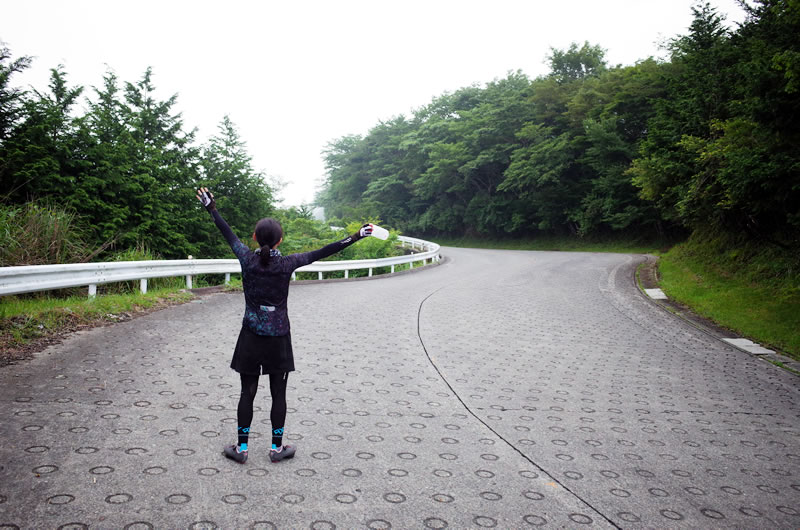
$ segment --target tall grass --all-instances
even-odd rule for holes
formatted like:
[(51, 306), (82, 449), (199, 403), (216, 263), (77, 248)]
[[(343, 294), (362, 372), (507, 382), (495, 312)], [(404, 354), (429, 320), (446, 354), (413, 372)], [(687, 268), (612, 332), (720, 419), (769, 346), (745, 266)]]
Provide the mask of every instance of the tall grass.
[[(0, 266), (38, 265), (88, 262), (102, 255), (103, 259), (111, 261), (141, 261), (162, 259), (159, 255), (153, 252), (141, 241), (135, 247), (109, 253), (113, 240), (99, 247), (91, 246), (89, 230), (73, 211), (47, 201), (32, 201), (21, 205), (0, 205)], [(134, 293), (139, 291), (139, 281), (131, 281), (97, 286), (99, 294), (113, 294)], [(31, 293), (20, 297), (38, 299), (68, 298), (85, 292), (85, 288), (72, 288), (48, 292)], [(148, 289), (179, 289), (186, 285), (183, 277), (157, 278), (148, 280)], [(219, 278), (194, 277), (194, 285), (201, 286)]]
[(75, 213), (46, 201), (34, 201), (19, 205), (0, 205), (0, 266), (36, 265), (62, 263), (87, 262), (104, 250), (109, 245), (93, 248), (88, 242), (88, 232)]

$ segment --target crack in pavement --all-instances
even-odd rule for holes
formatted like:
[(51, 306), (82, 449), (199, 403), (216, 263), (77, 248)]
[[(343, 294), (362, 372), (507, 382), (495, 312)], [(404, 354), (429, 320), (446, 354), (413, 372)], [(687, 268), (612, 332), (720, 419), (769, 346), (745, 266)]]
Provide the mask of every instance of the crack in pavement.
[(420, 327), (422, 307), (427, 300), (447, 286), (443, 286), (433, 291), (422, 300), (419, 305), (417, 317), (417, 335), (424, 352), (429, 362), (441, 379), (469, 414), (473, 417), (491, 432), (542, 473), (546, 475), (551, 481), (559, 486), (579, 500), (616, 529), (622, 528), (602, 512), (543, 468), (476, 414), (466, 403), (450, 383), (433, 360), (423, 340)]

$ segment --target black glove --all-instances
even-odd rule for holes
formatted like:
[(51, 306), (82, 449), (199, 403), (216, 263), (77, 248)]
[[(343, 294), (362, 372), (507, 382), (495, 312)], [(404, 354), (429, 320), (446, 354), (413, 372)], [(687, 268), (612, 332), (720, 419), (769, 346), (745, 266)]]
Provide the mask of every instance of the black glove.
[(358, 231), (351, 236), (351, 237), (355, 242), (365, 237), (368, 237), (372, 232), (372, 225), (368, 223), (362, 226)]
[(206, 188), (198, 188), (196, 197), (209, 212), (216, 210), (216, 204), (212, 193)]

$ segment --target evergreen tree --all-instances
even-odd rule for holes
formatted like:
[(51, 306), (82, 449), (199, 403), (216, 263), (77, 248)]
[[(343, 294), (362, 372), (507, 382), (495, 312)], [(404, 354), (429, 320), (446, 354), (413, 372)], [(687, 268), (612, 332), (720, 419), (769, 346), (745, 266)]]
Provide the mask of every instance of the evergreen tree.
[[(103, 88), (94, 88), (95, 100), (87, 100), (88, 112), (81, 121), (80, 133), (81, 151), (86, 161), (78, 178), (77, 186), (72, 195), (72, 205), (88, 220), (94, 231), (97, 244), (117, 239), (130, 230), (132, 223), (128, 197), (140, 192), (134, 180), (130, 178), (134, 161), (131, 146), (133, 142), (126, 119), (126, 110), (121, 96), (117, 76), (112, 72), (107, 72), (103, 79)], [(117, 246), (124, 247), (125, 242), (119, 242)], [(136, 237), (126, 239), (132, 242)]]
[(24, 100), (22, 107), (23, 119), (3, 143), (4, 184), (11, 192), (10, 199), (15, 202), (47, 197), (51, 197), (58, 202), (67, 203), (75, 182), (76, 166), (81, 164), (76, 152), (78, 120), (72, 115), (73, 107), (82, 92), (83, 87), (69, 87), (62, 66), (51, 70), (49, 92), (34, 91), (32, 95)]
[(31, 59), (25, 56), (12, 60), (12, 55), (9, 48), (0, 41), (0, 147), (4, 144), (23, 116), (23, 104), (26, 93), (23, 89), (11, 86), (11, 80), (14, 75), (23, 71), (31, 65)]
[(697, 142), (692, 138), (709, 138), (713, 121), (727, 118), (727, 102), (731, 81), (726, 76), (731, 59), (727, 28), (723, 24), (723, 18), (708, 4), (693, 8), (694, 19), (690, 27), (690, 33), (672, 40), (668, 47), (671, 52), (671, 63), (664, 69), (667, 85), (667, 94), (658, 102), (656, 115), (650, 120), (648, 136), (641, 145), (639, 156), (634, 162), (631, 171), (635, 184), (642, 189), (643, 197), (655, 203), (665, 219), (682, 223), (691, 227), (712, 220), (720, 212), (713, 207), (714, 200), (700, 199), (708, 190), (703, 186), (697, 162)]
[(796, 147), (800, 141), (800, 128), (797, 123), (800, 106), (795, 78), (800, 50), (796, 36), (800, 30), (800, 6), (796, 1), (762, 0), (747, 8), (749, 16), (740, 29), (732, 34), (723, 26), (721, 17), (707, 4), (694, 9), (695, 18), (688, 35), (673, 40), (670, 47), (673, 54), (668, 70), (668, 94), (659, 103), (659, 112), (650, 122), (648, 135), (630, 172), (643, 195), (657, 204), (664, 217), (677, 220), (693, 230), (721, 230), (773, 241), (783, 246), (800, 244), (800, 158)]
[(30, 66), (31, 60), (28, 56), (12, 59), (11, 51), (0, 41), (0, 187), (4, 196), (11, 198), (19, 195), (18, 184), (15, 177), (14, 168), (9, 161), (10, 151), (17, 149), (8, 143), (13, 136), (18, 126), (24, 119), (26, 91), (12, 85), (12, 77)]
[(138, 241), (146, 241), (151, 249), (168, 258), (183, 258), (196, 252), (196, 247), (190, 236), (199, 219), (197, 210), (191, 207), (195, 185), (199, 182), (198, 149), (193, 146), (194, 131), (184, 132), (181, 116), (171, 111), (177, 100), (177, 94), (164, 101), (155, 100), (152, 70), (148, 67), (139, 83), (125, 83), (122, 117), (129, 130), (126, 147), (129, 164), (125, 194), (117, 197), (117, 202), (128, 214), (125, 231), (120, 235), (119, 242), (125, 248), (135, 246)]
[[(225, 116), (218, 126), (218, 134), (212, 137), (203, 150), (201, 162), (203, 185), (209, 187), (219, 195), (217, 206), (236, 234), (244, 238), (246, 234), (250, 234), (259, 219), (273, 215), (273, 191), (266, 182), (263, 173), (255, 171), (252, 166), (252, 159), (236, 127), (229, 117)], [(229, 255), (227, 244), (216, 236), (208, 245), (204, 245), (201, 250), (203, 255), (221, 257)]]
[(704, 180), (726, 229), (735, 233), (743, 232), (754, 238), (800, 249), (800, 152), (797, 147), (800, 143), (800, 42), (800, 3), (796, 0), (760, 0), (746, 7), (749, 17), (729, 41), (733, 50), (730, 112), (728, 118), (712, 121), (710, 138), (694, 144), (701, 166), (701, 176)]

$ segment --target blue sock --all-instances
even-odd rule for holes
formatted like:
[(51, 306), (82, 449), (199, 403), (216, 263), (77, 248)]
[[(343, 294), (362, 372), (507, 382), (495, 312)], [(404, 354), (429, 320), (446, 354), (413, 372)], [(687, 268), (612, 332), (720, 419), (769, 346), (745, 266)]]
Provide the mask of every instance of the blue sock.
[(238, 444), (240, 452), (246, 451), (248, 446), (249, 435), (250, 427), (238, 427)]
[(272, 449), (277, 450), (282, 446), (282, 437), (284, 433), (284, 427), (279, 427), (281, 428), (273, 429), (272, 434)]

